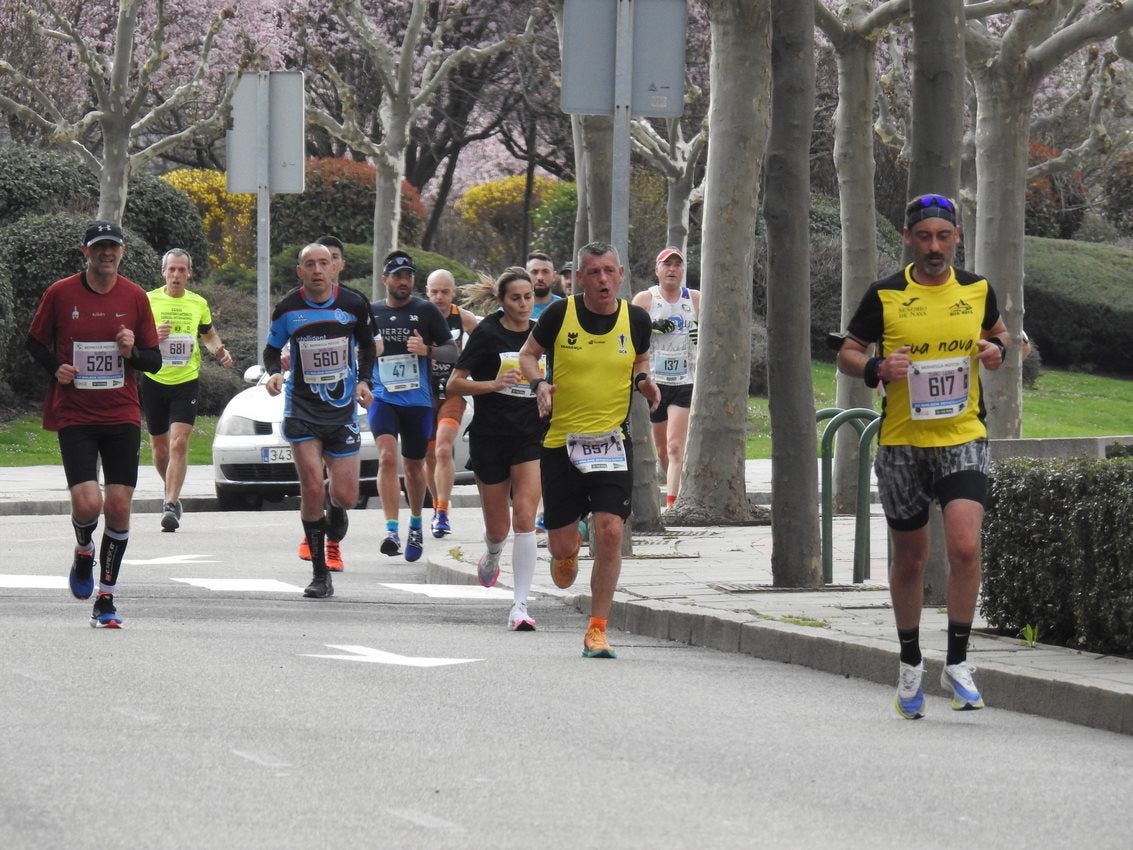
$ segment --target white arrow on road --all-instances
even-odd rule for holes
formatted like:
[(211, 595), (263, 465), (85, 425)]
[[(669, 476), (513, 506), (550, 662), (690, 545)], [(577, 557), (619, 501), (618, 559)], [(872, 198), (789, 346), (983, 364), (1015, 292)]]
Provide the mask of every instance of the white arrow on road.
[(426, 668), (468, 663), (480, 661), (484, 659), (468, 659), (413, 657), (405, 656), (360, 645), (326, 645), (330, 648), (351, 654), (332, 655), (312, 654), (303, 654), (307, 657), (324, 658), (338, 660), (395, 665)]

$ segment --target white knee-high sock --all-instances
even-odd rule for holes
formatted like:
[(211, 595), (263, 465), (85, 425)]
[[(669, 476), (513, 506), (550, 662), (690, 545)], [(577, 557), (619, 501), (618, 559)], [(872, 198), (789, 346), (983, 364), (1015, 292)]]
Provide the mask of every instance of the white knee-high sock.
[(535, 570), (537, 549), (535, 531), (514, 533), (512, 556), (512, 562), (514, 578), (514, 604), (525, 606), (533, 580)]

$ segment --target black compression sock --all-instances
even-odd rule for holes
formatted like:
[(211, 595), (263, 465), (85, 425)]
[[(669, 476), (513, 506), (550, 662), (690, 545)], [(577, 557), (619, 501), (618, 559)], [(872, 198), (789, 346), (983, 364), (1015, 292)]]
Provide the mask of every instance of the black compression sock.
[(915, 666), (921, 663), (922, 655), (919, 644), (919, 626), (905, 630), (898, 629), (897, 633), (900, 646), (900, 661)]

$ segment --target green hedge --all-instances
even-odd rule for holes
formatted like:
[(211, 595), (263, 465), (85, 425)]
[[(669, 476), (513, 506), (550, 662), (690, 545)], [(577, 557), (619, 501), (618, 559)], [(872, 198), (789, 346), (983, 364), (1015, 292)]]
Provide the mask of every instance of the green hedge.
[(1038, 628), (1040, 641), (1102, 653), (1133, 654), (1133, 459), (1051, 460), (1014, 459), (994, 464), (990, 502), (983, 529), (984, 574), (980, 609), (991, 627), (1015, 635), (1028, 625)]

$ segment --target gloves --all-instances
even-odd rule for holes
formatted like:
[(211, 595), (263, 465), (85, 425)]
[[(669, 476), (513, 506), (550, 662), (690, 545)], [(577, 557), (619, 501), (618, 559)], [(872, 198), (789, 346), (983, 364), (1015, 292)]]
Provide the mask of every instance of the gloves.
[(671, 319), (659, 319), (652, 322), (652, 327), (654, 332), (664, 334), (671, 333), (677, 329), (677, 324)]
[(689, 340), (692, 345), (698, 345), (698, 324), (692, 324), (688, 332), (688, 336)]

